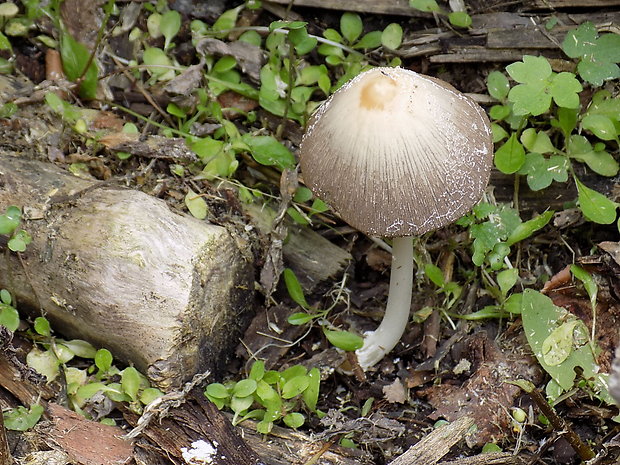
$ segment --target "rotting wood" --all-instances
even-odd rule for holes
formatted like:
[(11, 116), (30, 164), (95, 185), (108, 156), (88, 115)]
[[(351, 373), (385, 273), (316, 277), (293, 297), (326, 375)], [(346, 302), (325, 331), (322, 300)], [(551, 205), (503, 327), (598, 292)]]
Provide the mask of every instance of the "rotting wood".
[(123, 431), (120, 427), (107, 425), (86, 418), (57, 404), (49, 403), (46, 409), (51, 419), (51, 428), (42, 428), (45, 441), (53, 448), (58, 448), (66, 453), (74, 463), (89, 465), (103, 465), (127, 463), (133, 454), (133, 441), (122, 439)]
[[(285, 220), (288, 232), (287, 240), (283, 244), (282, 251), (285, 265), (294, 271), (304, 290), (308, 293), (316, 291), (317, 286), (329, 279), (338, 277), (352, 260), (351, 254), (331, 242), (309, 228), (296, 225), (291, 221)], [(267, 206), (261, 206), (257, 204), (243, 204), (244, 212), (249, 215), (252, 221), (263, 234), (267, 234), (271, 229), (271, 225), (276, 213)]]
[[(292, 2), (294, 7), (307, 7), (364, 13), (407, 16), (412, 17), (426, 17), (431, 18), (432, 14), (420, 11), (410, 6), (408, 0), (293, 0), (271, 0), (266, 4), (273, 3), (289, 6)], [(530, 0), (522, 3), (520, 9), (526, 12), (542, 11), (547, 12), (565, 8), (578, 9), (613, 7), (620, 6), (620, 0)]]
[(430, 433), (417, 443), (411, 447), (404, 453), (391, 462), (390, 465), (434, 465), (443, 457), (448, 453), (452, 446), (464, 439), (470, 427), (474, 425), (474, 419), (464, 416), (435, 430)]
[(524, 465), (530, 462), (532, 458), (518, 456), (511, 453), (502, 452), (500, 453), (485, 453), (470, 457), (462, 458), (453, 461), (441, 462), (440, 465)]
[[(345, 11), (351, 11), (363, 13), (382, 14), (410, 16), (431, 16), (427, 13), (423, 13), (409, 6), (408, 0), (294, 0), (294, 7), (312, 7), (326, 9), (331, 9)], [(292, 0), (270, 0), (271, 3), (289, 5)]]
[(0, 212), (10, 205), (24, 206), (27, 219), (23, 227), (31, 233), (33, 240), (19, 260), (16, 254), (0, 254), (0, 287), (11, 289), (24, 310), (29, 309), (38, 317), (42, 308), (59, 334), (88, 340), (96, 346), (109, 348), (119, 360), (131, 362), (163, 388), (180, 384), (197, 372), (217, 369), (225, 364), (251, 315), (253, 300), (253, 265), (245, 261), (228, 230), (170, 211), (164, 202), (141, 192), (104, 183), (82, 180), (50, 164), (0, 155)]
[(4, 425), (3, 414), (2, 416), (2, 411), (0, 408), (0, 465), (12, 465), (13, 461), (11, 455), (9, 446)]
[[(168, 411), (168, 416), (148, 424), (136, 440), (135, 458), (137, 462), (151, 465), (158, 464), (173, 464), (178, 465), (189, 463), (183, 459), (184, 453), (188, 454), (202, 445), (205, 452), (204, 463), (211, 463), (215, 465), (257, 465), (265, 463), (246, 443), (224, 415), (197, 390), (195, 390), (182, 405)], [(133, 412), (125, 411), (124, 416), (129, 423), (135, 426), (139, 417)], [(211, 461), (206, 460), (208, 454)]]
[(260, 456), (266, 465), (283, 465), (316, 463), (324, 465), (372, 465), (376, 463), (370, 453), (361, 448), (357, 449), (343, 448), (337, 445), (323, 441), (318, 441), (300, 431), (274, 426), (269, 436), (266, 437), (256, 431), (256, 421), (246, 420), (239, 425), (245, 440)]

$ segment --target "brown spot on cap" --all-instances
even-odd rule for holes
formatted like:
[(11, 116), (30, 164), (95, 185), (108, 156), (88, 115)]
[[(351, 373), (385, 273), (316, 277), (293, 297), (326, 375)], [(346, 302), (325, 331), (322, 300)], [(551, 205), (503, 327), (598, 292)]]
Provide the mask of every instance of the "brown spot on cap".
[(360, 107), (370, 110), (383, 110), (388, 103), (397, 95), (398, 89), (396, 81), (387, 74), (379, 73), (368, 79), (363, 85), (360, 92)]

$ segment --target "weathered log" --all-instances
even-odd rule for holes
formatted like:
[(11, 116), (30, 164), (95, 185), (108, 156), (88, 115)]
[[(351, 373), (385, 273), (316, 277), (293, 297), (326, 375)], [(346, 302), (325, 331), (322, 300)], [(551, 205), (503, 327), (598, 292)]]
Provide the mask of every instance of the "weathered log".
[(23, 226), (34, 238), (20, 258), (14, 253), (0, 253), (0, 286), (12, 290), (21, 309), (28, 308), (35, 314), (45, 313), (60, 334), (88, 340), (96, 346), (109, 348), (120, 360), (132, 363), (162, 388), (178, 385), (198, 371), (217, 369), (225, 363), (250, 317), (253, 300), (253, 268), (243, 258), (232, 237), (224, 228), (171, 212), (164, 202), (140, 192), (105, 183), (81, 180), (50, 164), (25, 160), (19, 157), (0, 156), (0, 213), (13, 204), (24, 208), (26, 220)]

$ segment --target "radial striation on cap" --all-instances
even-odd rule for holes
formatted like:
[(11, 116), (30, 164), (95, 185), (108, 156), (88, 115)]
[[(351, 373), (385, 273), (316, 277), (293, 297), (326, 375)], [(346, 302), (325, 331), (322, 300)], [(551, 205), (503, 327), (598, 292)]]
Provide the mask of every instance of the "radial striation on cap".
[(462, 216), (479, 200), (488, 182), (492, 161), (493, 147), (489, 122), (485, 113), (477, 104), (442, 81), (399, 68), (376, 68), (361, 74), (346, 84), (324, 102), (311, 119), (300, 147), (300, 161), (304, 182), (317, 196), (325, 201), (350, 225), (370, 235), (388, 237), (418, 235), (450, 223)]

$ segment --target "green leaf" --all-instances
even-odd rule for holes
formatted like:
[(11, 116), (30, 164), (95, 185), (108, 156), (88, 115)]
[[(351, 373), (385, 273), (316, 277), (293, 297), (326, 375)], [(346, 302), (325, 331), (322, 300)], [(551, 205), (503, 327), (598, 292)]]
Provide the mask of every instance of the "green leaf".
[(27, 365), (46, 377), (48, 382), (52, 382), (59, 375), (59, 359), (50, 351), (42, 351), (35, 347), (27, 354), (26, 359)]
[(596, 151), (584, 136), (574, 134), (569, 137), (567, 148), (567, 152), (570, 157), (579, 161), (587, 164), (589, 168), (598, 174), (611, 177), (616, 175), (620, 169), (619, 164), (612, 155), (605, 151)]
[[(225, 31), (233, 28), (236, 24), (238, 16), (240, 12), (243, 8), (245, 4), (242, 4), (234, 8), (226, 11), (221, 15), (218, 18), (215, 22), (212, 27), (214, 31)], [(217, 38), (224, 38), (227, 33), (217, 34)]]
[(577, 69), (581, 77), (587, 82), (596, 86), (603, 86), (604, 81), (614, 79), (620, 77), (620, 68), (614, 63), (595, 61), (592, 57), (586, 56), (578, 64)]
[(552, 75), (552, 70), (548, 60), (544, 57), (525, 55), (522, 61), (511, 64), (506, 67), (506, 70), (513, 79), (518, 82), (524, 84), (528, 84), (538, 82), (542, 82), (548, 79)]
[(110, 351), (104, 348), (97, 350), (97, 351), (94, 357), (95, 366), (98, 368), (101, 373), (106, 373), (112, 367), (113, 357)]
[(531, 190), (536, 191), (543, 189), (549, 186), (554, 180), (560, 182), (566, 182), (568, 178), (569, 163), (566, 157), (562, 156), (553, 156), (547, 159), (538, 153), (528, 153), (526, 157), (525, 163), (518, 172), (520, 174), (527, 174), (527, 182)]
[(420, 11), (427, 12), (440, 12), (441, 10), (439, 6), (435, 0), (409, 0), (410, 7), (414, 8)]
[(519, 276), (519, 271), (515, 268), (511, 268), (502, 271), (498, 273), (496, 278), (502, 294), (504, 298), (516, 283)]
[(21, 219), (21, 211), (18, 207), (14, 206), (9, 206), (4, 214), (0, 216), (0, 234), (8, 235), (13, 233), (15, 229), (19, 226)]
[(555, 366), (559, 365), (569, 357), (572, 351), (573, 345), (573, 332), (580, 321), (574, 320), (562, 324), (551, 332), (547, 338), (545, 338), (541, 347), (541, 352), (545, 363), (549, 366)]
[(294, 272), (289, 268), (283, 269), (283, 276), (288, 292), (290, 296), (297, 304), (306, 309), (310, 307), (306, 300), (303, 290)]
[(315, 412), (318, 400), (321, 380), (320, 371), (318, 368), (314, 367), (309, 371), (307, 376), (309, 381), (307, 388), (303, 391), (302, 396), (304, 402), (307, 407), (310, 411)]
[(599, 114), (588, 114), (583, 117), (581, 124), (583, 128), (590, 131), (600, 139), (605, 140), (618, 140), (618, 133), (613, 121), (607, 116)]
[(91, 344), (86, 341), (78, 339), (74, 339), (67, 341), (62, 341), (63, 345), (64, 345), (76, 355), (83, 358), (94, 359), (97, 351)]
[(306, 374), (301, 376), (297, 376), (290, 379), (283, 385), (282, 390), (282, 398), (286, 399), (290, 399), (302, 393), (310, 384), (310, 380)]
[(426, 275), (436, 286), (441, 288), (445, 285), (445, 281), (443, 273), (440, 268), (433, 264), (429, 263), (425, 264), (424, 271)]
[(10, 306), (12, 302), (12, 298), (10, 293), (8, 290), (4, 289), (0, 289), (0, 302), (2, 303)]
[(457, 11), (449, 13), (448, 18), (450, 24), (456, 27), (466, 28), (470, 27), (472, 23), (472, 19), (469, 14), (463, 11)]
[(598, 34), (596, 28), (590, 21), (582, 23), (577, 29), (572, 29), (568, 32), (563, 41), (562, 46), (563, 51), (571, 58), (579, 58), (587, 54), (591, 54), (594, 49)]
[(180, 29), (181, 23), (181, 16), (177, 11), (173, 10), (169, 10), (161, 16), (160, 23), (160, 30), (165, 39), (164, 50), (168, 49), (173, 38), (176, 36)]
[(549, 210), (532, 219), (520, 224), (513, 229), (506, 240), (506, 244), (510, 246), (531, 236), (535, 232), (546, 226), (553, 216), (554, 212), (555, 211)]
[(28, 409), (22, 406), (3, 412), (4, 425), (8, 430), (21, 431), (27, 431), (37, 424), (44, 412), (44, 407), (38, 404), (34, 404)]
[(107, 386), (100, 382), (92, 382), (79, 387), (76, 392), (77, 397), (83, 400), (87, 400), (89, 399), (99, 392), (104, 392), (107, 390)]
[(212, 383), (207, 386), (205, 390), (205, 394), (209, 399), (213, 398), (220, 399), (224, 399), (229, 398), (230, 394), (227, 388), (223, 384), (219, 383)]
[(487, 78), (487, 88), (490, 95), (498, 100), (503, 101), (507, 96), (510, 89), (510, 85), (507, 77), (502, 73), (498, 71), (492, 71)]
[(324, 328), (323, 331), (325, 335), (331, 344), (336, 347), (346, 351), (354, 351), (361, 348), (363, 345), (363, 338), (355, 334), (348, 331), (341, 331), (329, 330)]
[(160, 390), (156, 388), (150, 387), (145, 389), (140, 393), (139, 400), (143, 405), (147, 405), (151, 403), (157, 399), (163, 396), (165, 394)]
[(296, 429), (302, 426), (305, 422), (305, 418), (303, 414), (297, 412), (293, 412), (288, 414), (283, 417), (283, 420), (286, 425), (291, 428)]
[(562, 131), (564, 135), (565, 139), (567, 139), (576, 127), (578, 119), (578, 111), (575, 109), (564, 108), (560, 107), (557, 111), (557, 119), (553, 119), (551, 122), (554, 127), (559, 127)]
[(360, 36), (363, 30), (363, 24), (361, 19), (358, 14), (349, 12), (345, 12), (341, 17), (340, 22), (340, 30), (345, 39), (351, 44), (355, 42)]
[(549, 91), (552, 96), (555, 103), (560, 107), (572, 109), (578, 108), (580, 103), (578, 94), (583, 90), (581, 83), (576, 79), (574, 74), (567, 72), (562, 72), (554, 76), (549, 86)]
[(248, 133), (242, 136), (242, 140), (250, 147), (252, 155), (255, 161), (263, 165), (271, 166), (275, 166), (282, 170), (295, 168), (296, 162), (295, 158), (289, 149), (272, 136), (256, 136)]
[(36, 332), (40, 335), (47, 337), (51, 337), (51, 329), (49, 321), (44, 317), (37, 317), (34, 322), (34, 328)]
[(585, 289), (589, 296), (591, 305), (594, 311), (596, 304), (598, 292), (598, 287), (596, 283), (591, 274), (584, 269), (577, 265), (572, 264), (570, 268), (572, 274), (583, 283)]
[[(253, 394), (245, 397), (233, 396), (230, 402), (230, 408), (237, 414), (241, 414), (246, 411), (251, 407), (254, 402)], [(232, 424), (237, 424), (234, 420)]]
[(511, 174), (517, 172), (522, 166), (525, 161), (525, 151), (522, 145), (517, 139), (516, 133), (513, 133), (510, 137), (495, 153), (495, 164), (498, 169), (505, 174)]
[(245, 379), (237, 382), (234, 386), (232, 392), (234, 396), (241, 397), (246, 397), (251, 395), (256, 391), (257, 385), (256, 380), (252, 379)]
[(585, 186), (579, 179), (575, 177), (575, 181), (578, 191), (579, 206), (585, 217), (590, 221), (601, 224), (611, 224), (616, 219), (616, 215), (617, 204), (601, 194)]
[(7, 304), (0, 303), (0, 325), (5, 326), (9, 330), (13, 332), (17, 330), (19, 326), (20, 321), (18, 311), (13, 307)]
[(355, 49), (371, 49), (378, 48), (383, 43), (381, 42), (382, 32), (380, 31), (371, 31), (363, 36), (359, 41), (351, 46)]
[(402, 27), (397, 23), (390, 23), (383, 31), (381, 37), (381, 42), (383, 46), (391, 50), (395, 50), (399, 48), (402, 42), (403, 32)]
[(288, 323), (296, 326), (305, 324), (317, 317), (316, 316), (308, 313), (302, 312), (298, 312), (291, 315), (287, 318)]
[[(542, 367), (547, 371), (554, 381), (565, 390), (572, 388), (576, 374), (574, 369), (579, 366), (583, 372), (583, 378), (592, 378), (598, 370), (590, 344), (581, 344), (573, 349), (565, 360), (556, 366), (548, 364), (543, 351), (543, 345), (554, 330), (567, 321), (574, 317), (564, 309), (554, 305), (551, 299), (537, 291), (527, 288), (523, 293), (522, 302), (522, 320), (526, 336), (529, 344)], [(573, 332), (573, 338), (577, 333), (578, 337), (575, 342), (582, 342), (583, 336), (587, 336), (587, 331), (583, 332), (580, 328)], [(551, 340), (545, 344), (545, 349), (553, 345)], [(579, 323), (575, 328), (584, 325)], [(547, 351), (547, 359), (549, 359), (549, 352)], [(551, 362), (555, 360), (552, 355)], [(558, 359), (562, 354), (558, 353)]]
[(133, 400), (137, 400), (141, 382), (141, 378), (139, 372), (133, 367), (126, 367), (121, 373), (121, 385), (123, 392), (129, 396)]
[(19, 230), (8, 242), (8, 247), (11, 251), (16, 252), (24, 252), (28, 244), (32, 242), (32, 238), (29, 233), (23, 230)]
[(542, 131), (538, 132), (533, 128), (527, 128), (521, 135), (520, 140), (524, 146), (528, 151), (543, 154), (556, 151), (548, 135)]
[(202, 220), (206, 218), (208, 213), (208, 207), (205, 200), (200, 196), (194, 192), (190, 189), (188, 189), (188, 192), (185, 197), (185, 204), (192, 215), (196, 218)]
[(84, 74), (84, 78), (80, 85), (80, 89), (79, 93), (82, 98), (89, 99), (94, 99), (96, 95), (98, 76), (98, 70), (94, 59), (91, 61), (86, 71), (86, 67), (90, 59), (90, 52), (85, 45), (77, 41), (70, 35), (66, 33), (61, 35), (60, 46), (60, 51), (63, 68), (65, 74), (70, 81), (75, 82)]

